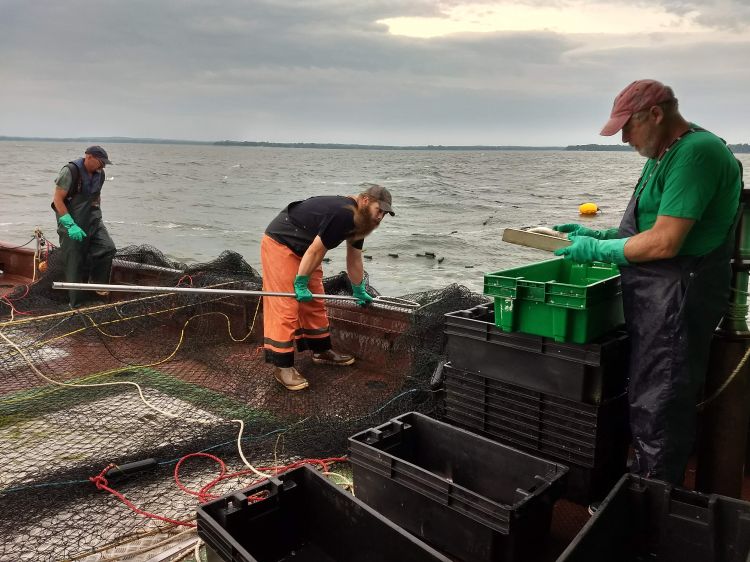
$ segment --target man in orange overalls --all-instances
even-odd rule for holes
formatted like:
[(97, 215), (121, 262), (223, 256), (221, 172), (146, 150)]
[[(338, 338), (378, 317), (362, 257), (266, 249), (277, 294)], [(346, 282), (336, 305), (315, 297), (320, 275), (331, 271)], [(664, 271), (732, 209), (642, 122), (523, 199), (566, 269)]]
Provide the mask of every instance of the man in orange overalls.
[(322, 299), (313, 299), (312, 295), (324, 293), (321, 262), (328, 251), (347, 241), (347, 271), (358, 305), (366, 305), (374, 299), (366, 292), (362, 256), (363, 239), (378, 226), (386, 214), (394, 215), (391, 195), (385, 187), (367, 183), (367, 189), (356, 196), (319, 196), (291, 203), (268, 225), (261, 243), (261, 260), (263, 276), (263, 290), (270, 292), (295, 292), (296, 299), (281, 297), (263, 297), (265, 361), (276, 366), (274, 378), (291, 392), (308, 388), (309, 382), (294, 368), (294, 348), (303, 351), (308, 349), (313, 352), (313, 363), (349, 366), (355, 361), (352, 356), (335, 352), (332, 348), (327, 314)]

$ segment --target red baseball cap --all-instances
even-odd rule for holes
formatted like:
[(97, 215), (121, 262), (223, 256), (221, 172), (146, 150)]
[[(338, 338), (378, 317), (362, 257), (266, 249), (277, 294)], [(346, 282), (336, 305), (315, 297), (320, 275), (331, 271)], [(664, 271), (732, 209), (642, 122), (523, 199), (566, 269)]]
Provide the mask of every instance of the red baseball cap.
[(674, 94), (671, 88), (655, 80), (646, 79), (634, 81), (619, 93), (615, 99), (609, 120), (601, 130), (600, 135), (605, 136), (611, 136), (619, 132), (633, 114), (663, 102), (674, 99)]

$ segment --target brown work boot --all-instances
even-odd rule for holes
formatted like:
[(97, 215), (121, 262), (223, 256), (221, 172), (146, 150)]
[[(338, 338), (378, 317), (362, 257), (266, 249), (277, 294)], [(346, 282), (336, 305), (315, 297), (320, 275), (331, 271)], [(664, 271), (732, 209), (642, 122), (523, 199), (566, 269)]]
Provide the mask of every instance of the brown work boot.
[(353, 356), (336, 352), (330, 349), (323, 352), (317, 353), (313, 353), (313, 358), (312, 356), (313, 363), (344, 366), (353, 364), (355, 360)]
[(307, 388), (309, 385), (308, 381), (293, 367), (281, 368), (283, 367), (276, 367), (274, 374), (274, 378), (281, 384), (291, 391), (298, 391)]

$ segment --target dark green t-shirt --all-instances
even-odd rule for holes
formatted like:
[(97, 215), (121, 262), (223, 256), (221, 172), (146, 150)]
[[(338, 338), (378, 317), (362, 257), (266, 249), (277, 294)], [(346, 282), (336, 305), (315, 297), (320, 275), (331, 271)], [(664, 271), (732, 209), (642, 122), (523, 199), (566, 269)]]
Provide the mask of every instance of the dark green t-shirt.
[(660, 161), (649, 159), (644, 166), (642, 177), (635, 191), (639, 196), (637, 216), (639, 228), (641, 232), (653, 227), (659, 215), (691, 219), (696, 221), (685, 239), (679, 255), (705, 255), (723, 243), (732, 225), (738, 206), (741, 181), (738, 163), (723, 141), (711, 132), (699, 130), (684, 136), (663, 155)]

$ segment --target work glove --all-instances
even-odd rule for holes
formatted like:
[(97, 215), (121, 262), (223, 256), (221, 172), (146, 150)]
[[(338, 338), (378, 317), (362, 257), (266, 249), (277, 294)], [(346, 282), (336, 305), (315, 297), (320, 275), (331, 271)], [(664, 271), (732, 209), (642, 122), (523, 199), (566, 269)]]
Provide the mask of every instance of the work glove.
[(308, 283), (310, 278), (309, 276), (301, 275), (296, 275), (294, 282), (294, 287), (296, 298), (299, 302), (310, 302), (313, 298), (312, 294), (308, 287)]
[(624, 248), (625, 244), (629, 238), (623, 238), (607, 240), (598, 240), (594, 238), (585, 236), (571, 236), (572, 245), (555, 250), (554, 254), (571, 260), (577, 263), (590, 263), (595, 261), (611, 263), (618, 265), (627, 265), (630, 263), (626, 258), (624, 254)]
[(59, 218), (59, 223), (66, 229), (68, 234), (71, 239), (80, 242), (86, 235), (84, 231), (78, 226), (69, 214), (65, 214)]
[(369, 304), (374, 300), (372, 296), (368, 294), (365, 288), (365, 282), (364, 278), (360, 284), (356, 284), (352, 283), (352, 292), (354, 297), (358, 299), (357, 304), (361, 306), (365, 306)]
[(561, 232), (568, 233), (568, 237), (570, 240), (574, 236), (585, 236), (594, 238), (600, 240), (606, 240), (616, 238), (618, 238), (618, 229), (614, 228), (603, 230), (596, 230), (588, 228), (576, 223), (569, 223), (553, 226), (553, 230)]

